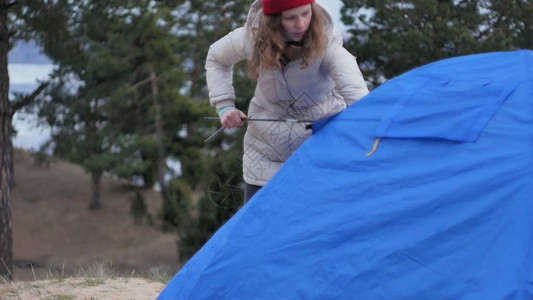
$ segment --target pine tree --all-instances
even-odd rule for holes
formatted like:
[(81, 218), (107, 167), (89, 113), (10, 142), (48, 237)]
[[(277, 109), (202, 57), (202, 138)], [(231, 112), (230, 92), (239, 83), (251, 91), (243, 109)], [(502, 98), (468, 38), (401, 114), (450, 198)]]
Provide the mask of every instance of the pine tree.
[[(180, 69), (172, 49), (172, 41), (165, 26), (159, 23), (159, 13), (146, 2), (132, 1), (118, 1), (111, 3), (78, 3), (71, 9), (73, 18), (70, 33), (80, 46), (78, 50), (82, 53), (77, 60), (66, 53), (55, 58), (59, 68), (56, 84), (49, 92), (52, 97), (40, 107), (40, 115), (53, 129), (54, 153), (82, 165), (93, 177), (93, 195), (90, 208), (95, 209), (99, 207), (99, 183), (104, 172), (115, 172), (127, 177), (125, 163), (136, 162), (136, 167), (129, 168), (130, 172), (144, 172), (153, 165), (143, 158), (148, 157), (154, 160), (156, 174), (164, 199), (166, 194), (165, 180), (167, 148), (162, 113), (169, 100), (180, 85)], [(154, 148), (146, 147), (135, 152), (132, 148), (152, 139)]]
[[(13, 277), (12, 260), (12, 250), (13, 244), (10, 199), (10, 186), (13, 181), (13, 147), (11, 139), (12, 133), (12, 119), (14, 113), (32, 103), (48, 84), (43, 82), (32, 94), (22, 96), (11, 102), (9, 93), (9, 77), (7, 69), (8, 61), (8, 53), (18, 39), (27, 39), (31, 37), (43, 40), (52, 35), (58, 36), (66, 24), (61, 8), (64, 1), (57, 1), (53, 2), (36, 0), (32, 1), (26, 0), (11, 1), (7, 0), (0, 0), (0, 277), (10, 281)], [(57, 46), (56, 40), (49, 42), (48, 48)]]
[[(167, 128), (174, 128), (174, 135), (166, 134), (170, 139), (169, 154), (180, 161), (182, 174), (169, 182), (169, 201), (164, 204), (160, 215), (167, 229), (176, 230), (179, 237), (180, 259), (185, 260), (200, 247), (215, 230), (231, 217), (242, 203), (242, 192), (238, 192), (242, 185), (242, 142), (244, 127), (231, 134), (224, 134), (211, 143), (206, 145), (203, 140), (221, 125), (217, 122), (203, 122), (203, 116), (211, 116), (216, 112), (208, 103), (205, 76), (205, 59), (210, 45), (233, 29), (244, 24), (247, 12), (251, 3), (243, 0), (229, 2), (225, 1), (162, 1), (156, 1), (158, 7), (168, 9), (174, 12), (164, 20), (173, 25), (172, 30), (176, 43), (175, 51), (180, 58), (181, 66), (185, 74), (186, 89), (182, 89), (181, 96), (162, 114)], [(253, 93), (254, 83), (244, 74), (245, 63), (235, 65), (234, 76), (234, 85), (237, 97), (237, 107), (245, 111)], [(225, 203), (221, 204), (211, 199), (214, 194), (230, 200), (231, 204)], [(191, 196), (190, 190), (194, 191), (195, 196)], [(221, 181), (222, 185), (213, 184)]]
[(463, 1), (441, 0), (380, 1), (362, 0), (343, 0), (342, 14), (344, 23), (349, 26), (351, 37), (347, 43), (348, 48), (357, 56), (365, 76), (375, 87), (386, 80), (418, 66), (441, 59), (455, 56), (482, 52), (511, 50), (533, 47), (533, 22), (531, 16), (533, 12), (533, 3), (529, 1), (511, 0), (473, 0)]
[(13, 160), (12, 153), (11, 132), (12, 112), (11, 105), (9, 101), (9, 80), (7, 66), (7, 56), (9, 48), (10, 33), (7, 24), (9, 3), (4, 0), (0, 1), (0, 123), (0, 157), (1, 161), (0, 178), (0, 276), (8, 279), (12, 279), (12, 245), (13, 247), (10, 199), (10, 183), (12, 174), (9, 167)]
[[(88, 3), (71, 3), (65, 8), (70, 18), (67, 33), (71, 45), (70, 49), (44, 49), (58, 66), (52, 86), (47, 92), (47, 100), (40, 103), (39, 115), (52, 129), (52, 136), (54, 147), (54, 154), (81, 165), (91, 174), (91, 184), (92, 194), (89, 209), (98, 209), (100, 205), (100, 184), (102, 176), (112, 163), (114, 158), (108, 151), (112, 145), (116, 137), (106, 118), (105, 104), (110, 91), (124, 80), (116, 75), (127, 70), (128, 65), (119, 59), (115, 60), (102, 54), (97, 47), (98, 44), (107, 42), (109, 32), (113, 30), (116, 20), (110, 8), (104, 5)], [(105, 62), (105, 71), (101, 69)]]

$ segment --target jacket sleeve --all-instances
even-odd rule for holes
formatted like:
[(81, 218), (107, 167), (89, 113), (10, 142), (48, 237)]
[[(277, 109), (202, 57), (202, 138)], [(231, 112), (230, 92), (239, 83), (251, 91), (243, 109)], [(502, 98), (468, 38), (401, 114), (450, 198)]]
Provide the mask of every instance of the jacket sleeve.
[(335, 83), (336, 89), (344, 99), (348, 106), (369, 93), (368, 89), (365, 82), (362, 74), (358, 66), (356, 58), (345, 49), (342, 45), (342, 37), (339, 31), (332, 32), (333, 33), (323, 61), (325, 67), (328, 71)]
[(206, 70), (206, 77), (209, 93), (210, 103), (218, 109), (226, 106), (233, 105), (236, 98), (233, 85), (233, 65), (238, 62), (249, 58), (253, 49), (253, 43), (251, 39), (248, 35), (244, 27), (240, 27), (231, 32), (210, 46), (207, 57), (205, 66)]

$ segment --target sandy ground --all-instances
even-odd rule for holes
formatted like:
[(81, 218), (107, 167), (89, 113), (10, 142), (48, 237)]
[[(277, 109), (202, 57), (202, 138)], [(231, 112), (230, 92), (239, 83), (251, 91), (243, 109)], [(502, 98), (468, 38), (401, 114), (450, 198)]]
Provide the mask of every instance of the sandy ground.
[(136, 300), (155, 299), (164, 287), (162, 283), (149, 281), (144, 279), (136, 278), (117, 278), (104, 280), (88, 278), (75, 278), (73, 279), (63, 279), (42, 281), (26, 282), (21, 282), (10, 284), (0, 285), (0, 299), (5, 300), (13, 299), (22, 300), (53, 299), (60, 300), (75, 299), (104, 300)]

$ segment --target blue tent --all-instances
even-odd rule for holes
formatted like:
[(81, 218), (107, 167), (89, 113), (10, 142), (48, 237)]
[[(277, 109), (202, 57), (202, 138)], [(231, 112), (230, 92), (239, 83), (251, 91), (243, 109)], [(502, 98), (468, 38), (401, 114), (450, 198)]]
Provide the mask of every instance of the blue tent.
[[(159, 299), (533, 299), (533, 51), (523, 50), (465, 56), (439, 61), (416, 69), (387, 82), (325, 124), (314, 124), (316, 133), (299, 148), (270, 182), (211, 238), (201, 250), (182, 268), (161, 293)], [(375, 153), (369, 153), (376, 144)]]

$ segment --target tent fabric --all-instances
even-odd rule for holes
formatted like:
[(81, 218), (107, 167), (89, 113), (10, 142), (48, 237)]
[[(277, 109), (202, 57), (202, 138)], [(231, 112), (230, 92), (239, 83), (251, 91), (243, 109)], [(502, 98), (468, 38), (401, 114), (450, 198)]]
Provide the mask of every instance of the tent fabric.
[(499, 107), (516, 87), (516, 83), (502, 83), (480, 82), (476, 80), (464, 80), (438, 79), (413, 76), (411, 80), (413, 84), (406, 87), (401, 83), (407, 81), (404, 77), (399, 83), (394, 82), (379, 90), (379, 96), (396, 98), (396, 103), (380, 124), (376, 133), (378, 137), (401, 138), (440, 138), (465, 142), (474, 142)]
[[(328, 122), (298, 149), (268, 184), (231, 218), (177, 274), (167, 285), (157, 299), (533, 299), (533, 50), (471, 55), (443, 60), (413, 70), (384, 84)], [(367, 158), (376, 138), (382, 138), (377, 151)]]

